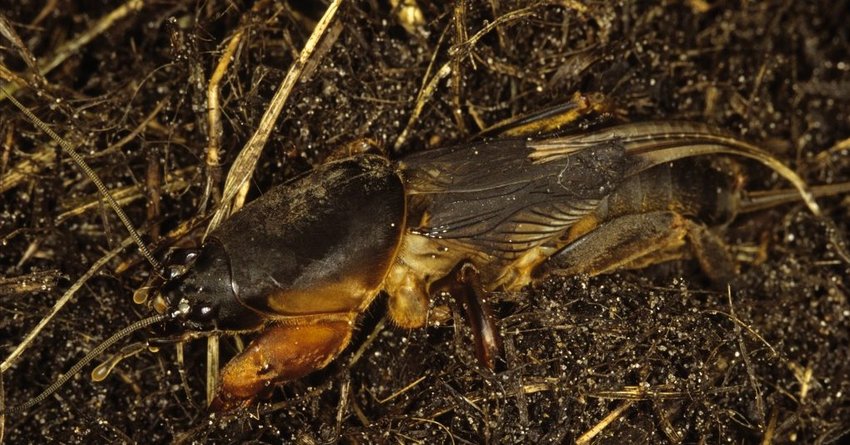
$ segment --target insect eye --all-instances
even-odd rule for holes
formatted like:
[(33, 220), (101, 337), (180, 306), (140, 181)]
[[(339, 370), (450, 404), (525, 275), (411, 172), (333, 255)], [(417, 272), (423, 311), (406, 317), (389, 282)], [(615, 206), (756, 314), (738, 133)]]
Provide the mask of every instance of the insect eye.
[(200, 253), (200, 249), (174, 249), (169, 252), (166, 259), (166, 263), (169, 265), (178, 265), (187, 266), (191, 264), (196, 260)]
[(186, 252), (183, 258), (183, 264), (189, 264), (195, 261), (199, 254), (199, 250), (193, 249)]
[(189, 268), (198, 258), (200, 251), (199, 249), (174, 249), (167, 255), (162, 275), (168, 280), (173, 280), (185, 274)]

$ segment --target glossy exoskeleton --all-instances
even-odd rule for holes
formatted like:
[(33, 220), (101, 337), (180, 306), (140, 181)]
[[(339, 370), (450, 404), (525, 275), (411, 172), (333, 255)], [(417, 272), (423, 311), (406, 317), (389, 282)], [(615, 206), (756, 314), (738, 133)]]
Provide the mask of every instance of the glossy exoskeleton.
[(405, 226), (405, 196), (402, 181), (388, 161), (380, 157), (367, 155), (327, 164), (291, 182), (273, 189), (235, 214), (211, 233), (199, 251), (189, 251), (176, 256), (180, 271), (162, 289), (170, 311), (177, 309), (184, 328), (194, 331), (214, 331), (237, 332), (264, 329), (263, 333), (223, 370), (219, 403), (250, 400), (270, 382), (295, 378), (323, 367), (348, 344), (356, 316), (365, 309), (381, 289), (389, 268), (394, 264)]
[(614, 126), (584, 134), (542, 139), (499, 139), (421, 152), (394, 162), (373, 154), (362, 154), (329, 163), (265, 193), (213, 231), (200, 249), (173, 254), (166, 268), (169, 277), (156, 301), (164, 314), (173, 314), (172, 333), (259, 331), (252, 343), (225, 366), (212, 408), (225, 411), (249, 403), (273, 384), (296, 378), (325, 366), (348, 345), (356, 319), (382, 290), (388, 295), (389, 316), (399, 327), (420, 328), (427, 322), (430, 297), (434, 292), (448, 291), (463, 301), (474, 332), (479, 359), (493, 367), (500, 343), (486, 303), (489, 291), (514, 291), (550, 274), (598, 274), (687, 256), (696, 258), (707, 275), (716, 282), (730, 279), (736, 267), (720, 238), (710, 228), (728, 223), (747, 199), (742, 190), (743, 178), (735, 168), (721, 168), (706, 159), (684, 159), (709, 154), (724, 153), (758, 159), (791, 181), (813, 212), (819, 211), (811, 194), (796, 174), (753, 146), (694, 123), (645, 123)]

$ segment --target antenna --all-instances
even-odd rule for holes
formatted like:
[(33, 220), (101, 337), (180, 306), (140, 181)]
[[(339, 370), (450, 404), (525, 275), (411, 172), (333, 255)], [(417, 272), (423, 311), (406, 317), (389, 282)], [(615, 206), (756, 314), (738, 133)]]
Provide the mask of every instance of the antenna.
[(23, 105), (0, 84), (0, 90), (33, 124), (52, 138), (71, 158), (96, 186), (101, 195), (105, 197), (110, 206), (115, 212), (128, 231), (131, 237), (138, 247), (140, 252), (153, 267), (155, 271), (159, 271), (161, 267), (159, 263), (147, 248), (138, 233), (132, 225), (127, 215), (113, 197), (96, 173), (92, 170), (79, 153), (78, 154), (73, 145), (53, 131), (49, 126)]
[(138, 330), (174, 317), (176, 314), (161, 314), (140, 320), (120, 330), (104, 341), (92, 350), (52, 384), (35, 397), (20, 405), (7, 408), (2, 415), (15, 415), (24, 411), (38, 404), (51, 395), (75, 375), (92, 360), (98, 356), (115, 343)]

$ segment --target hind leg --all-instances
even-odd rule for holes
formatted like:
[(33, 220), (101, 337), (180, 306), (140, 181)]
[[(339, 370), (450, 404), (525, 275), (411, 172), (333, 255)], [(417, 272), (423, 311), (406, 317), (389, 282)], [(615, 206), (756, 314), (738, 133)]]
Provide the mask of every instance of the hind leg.
[(570, 275), (583, 274), (596, 275), (611, 272), (618, 269), (645, 267), (649, 265), (683, 257), (687, 252), (684, 247), (688, 245), (705, 273), (713, 282), (726, 283), (735, 275), (735, 265), (723, 242), (705, 227), (673, 211), (661, 211), (641, 214), (626, 215), (603, 223), (591, 231), (567, 245), (547, 260), (538, 275)]

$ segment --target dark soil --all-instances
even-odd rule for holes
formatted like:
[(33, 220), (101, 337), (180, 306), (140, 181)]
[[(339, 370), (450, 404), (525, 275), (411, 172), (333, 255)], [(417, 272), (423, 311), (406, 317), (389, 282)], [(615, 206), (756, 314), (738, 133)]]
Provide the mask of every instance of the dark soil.
[[(452, 317), (436, 326), (408, 332), (381, 322), (386, 306), (381, 296), (362, 318), (353, 344), (327, 369), (277, 389), (268, 401), (232, 416), (212, 416), (204, 409), (205, 341), (188, 344), (181, 365), (172, 346), (126, 359), (102, 384), (80, 375), (36, 408), (4, 419), (6, 443), (196, 442), (201, 443), (409, 443), (576, 443), (832, 443), (850, 432), (850, 269), (835, 247), (850, 231), (850, 200), (836, 197), (820, 200), (834, 228), (795, 204), (738, 219), (723, 235), (740, 253), (753, 252), (728, 292), (713, 289), (693, 262), (681, 261), (607, 276), (554, 279), (533, 285), (520, 295), (499, 295), (498, 309), (508, 369), (495, 374), (477, 366), (465, 330), (456, 334)], [(850, 3), (844, 1), (520, 2), (419, 0), (426, 25), (406, 28), (389, 1), (348, 2), (338, 11), (339, 37), (294, 87), (253, 174), (249, 199), (322, 161), (339, 145), (370, 137), (395, 157), (467, 139), (496, 122), (570, 100), (575, 92), (602, 93), (621, 120), (684, 119), (711, 123), (760, 144), (813, 184), (850, 181)], [(14, 95), (78, 147), (109, 188), (124, 197), (121, 203), (160, 257), (170, 246), (196, 244), (233, 160), (256, 129), (274, 93), (325, 10), (323, 2), (293, 8), (280, 1), (263, 6), (243, 1), (138, 1), (143, 7), (115, 20), (41, 77), (32, 74), (124, 2), (120, 0), (89, 2), (0, 0), (0, 27), (9, 30), (0, 41), (0, 79), (14, 73), (26, 82)], [(4, 98), (0, 123), (0, 342), (4, 360), (76, 279), (126, 237), (126, 232), (88, 178)], [(33, 396), (110, 333), (150, 314), (130, 297), (152, 272), (133, 247), (124, 249), (84, 286), (3, 376), (5, 404), (16, 405)], [(244, 35), (221, 82), (222, 171), (205, 168), (205, 151), (211, 136), (206, 114), (208, 81), (225, 47), (240, 29)], [(444, 64), (455, 72), (438, 82), (398, 148), (394, 144), (410, 121), (420, 90)], [(751, 189), (786, 187), (773, 173), (748, 163)], [(237, 342), (223, 337), (222, 354), (231, 356)], [(172, 231), (185, 225), (197, 228), (176, 241)], [(498, 20), (499, 25), (479, 38), (475, 35)]]

